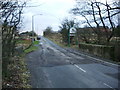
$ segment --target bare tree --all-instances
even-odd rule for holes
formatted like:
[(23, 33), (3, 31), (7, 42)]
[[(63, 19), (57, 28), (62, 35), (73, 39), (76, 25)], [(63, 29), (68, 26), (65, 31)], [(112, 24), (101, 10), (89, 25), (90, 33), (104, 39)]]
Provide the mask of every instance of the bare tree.
[(51, 26), (49, 26), (44, 30), (43, 34), (44, 32), (44, 36), (48, 36), (52, 34), (53, 31)]
[[(88, 24), (97, 35), (98, 37), (98, 44), (101, 43), (101, 37), (105, 37), (103, 38), (105, 39), (108, 44), (111, 38), (112, 38), (114, 34), (114, 30), (116, 26), (116, 20), (115, 22), (116, 16), (116, 15), (120, 13), (119, 8), (120, 10), (120, 8), (117, 1), (115, 1), (110, 4), (108, 4), (107, 0), (106, 3), (99, 2), (95, 1), (87, 1), (89, 2), (80, 3), (82, 2), (77, 2), (77, 6), (73, 9), (71, 11), (73, 14), (78, 15), (82, 15), (86, 20), (86, 21)], [(94, 26), (90, 23), (92, 23), (96, 24), (97, 30), (92, 27)], [(102, 33), (103, 31), (101, 31), (100, 27), (103, 26), (104, 29), (104, 33)], [(110, 29), (112, 30), (108, 30), (108, 26)]]
[[(78, 28), (77, 31), (79, 41), (82, 42), (89, 43), (93, 43), (93, 39), (92, 42), (91, 41), (91, 40), (93, 37), (92, 38), (93, 30), (90, 29), (92, 28), (90, 28), (86, 25), (82, 28)], [(95, 38), (96, 37), (94, 37), (94, 38)]]
[(7, 0), (3, 0), (5, 1), (0, 1), (0, 6), (1, 4), (0, 10), (1, 16), (0, 20), (1, 18), (2, 33), (2, 48), (3, 52), (2, 53), (3, 67), (4, 71), (7, 71), (7, 66), (9, 63), (10, 58), (14, 53), (16, 41), (15, 36), (18, 31), (18, 28), (21, 21), (21, 16), (23, 8), (26, 4), (26, 2), (18, 2), (18, 0), (11, 1)]
[(62, 23), (61, 22), (61, 26), (59, 26), (60, 30), (59, 32), (62, 34), (63, 40), (65, 43), (68, 43), (68, 35), (70, 28), (75, 27), (73, 28), (78, 28), (78, 23), (74, 23), (76, 22), (73, 20), (64, 19)]

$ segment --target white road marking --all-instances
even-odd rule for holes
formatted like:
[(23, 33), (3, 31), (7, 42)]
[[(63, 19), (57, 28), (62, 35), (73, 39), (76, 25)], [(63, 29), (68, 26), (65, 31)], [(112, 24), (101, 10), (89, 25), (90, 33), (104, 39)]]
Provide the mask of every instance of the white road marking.
[(105, 83), (103, 83), (104, 85), (114, 90), (117, 90), (115, 89), (109, 85)]
[(78, 66), (79, 65), (74, 64), (74, 66), (81, 70), (81, 71), (86, 72), (86, 71)]

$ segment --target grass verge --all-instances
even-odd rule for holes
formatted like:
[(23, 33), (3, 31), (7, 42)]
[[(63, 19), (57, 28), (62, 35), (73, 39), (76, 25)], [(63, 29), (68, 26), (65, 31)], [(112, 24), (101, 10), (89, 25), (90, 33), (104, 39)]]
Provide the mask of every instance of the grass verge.
[(56, 44), (64, 48), (70, 48), (79, 49), (78, 45), (70, 45), (70, 47), (66, 44), (61, 43), (51, 38), (47, 37), (48, 39), (52, 41)]
[(27, 53), (34, 51), (39, 48), (33, 45), (35, 45), (39, 44), (39, 41), (35, 41), (32, 45), (30, 41), (26, 40), (27, 41), (23, 40), (21, 40), (17, 42), (18, 46), (22, 45), (24, 48), (28, 48), (24, 50), (24, 52), (19, 55), (18, 54), (10, 58), (10, 60), (9, 64), (7, 68), (7, 76), (3, 78), (2, 83), (2, 88), (31, 88), (31, 85), (29, 85), (30, 75), (30, 73), (28, 69), (27, 70), (27, 66), (24, 58)]
[(33, 46), (31, 46), (27, 49), (23, 51), (26, 53), (26, 54), (36, 50), (39, 48), (37, 47), (32, 45)]
[(51, 38), (47, 37), (45, 38), (47, 38), (53, 42), (61, 47), (66, 48), (64, 47), (69, 47), (65, 44), (63, 44)]
[(29, 53), (38, 49), (38, 47), (34, 45), (40, 44), (39, 43), (39, 41), (34, 41), (32, 45), (30, 45), (30, 47), (24, 50), (25, 54)]
[(39, 41), (34, 41), (33, 44), (35, 45), (39, 44)]
[(32, 40), (28, 39), (29, 40), (25, 39), (27, 40), (23, 39), (18, 40), (20, 39), (18, 39), (16, 42), (16, 47), (20, 46), (24, 47), (22, 48), (25, 49), (29, 47), (32, 43)]
[(23, 55), (19, 56), (15, 56), (10, 59), (11, 60), (8, 66), (8, 71), (7, 69), (8, 75), (8, 76), (3, 79), (2, 86), (4, 88), (31, 88), (31, 85), (28, 84), (29, 80), (30, 74), (26, 66), (26, 65), (25, 61), (23, 57), (25, 56)]

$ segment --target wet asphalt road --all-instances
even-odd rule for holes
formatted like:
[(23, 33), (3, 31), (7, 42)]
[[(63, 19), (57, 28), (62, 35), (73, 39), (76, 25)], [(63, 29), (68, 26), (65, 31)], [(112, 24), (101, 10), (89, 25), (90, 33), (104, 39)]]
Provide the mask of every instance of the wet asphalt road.
[(118, 65), (111, 64), (109, 63), (105, 63), (103, 64), (102, 62), (98, 61), (99, 59), (89, 56), (83, 54), (76, 51), (70, 51), (66, 49), (62, 48), (55, 44), (51, 41), (43, 37), (42, 38), (40, 41), (39, 49), (38, 50), (28, 54), (26, 57), (26, 60), (29, 71), (30, 69), (31, 77), (31, 82), (30, 82), (33, 88), (108, 88), (112, 90), (119, 87), (119, 80), (120, 80), (118, 76), (120, 72), (119, 72), (118, 68), (119, 69)]

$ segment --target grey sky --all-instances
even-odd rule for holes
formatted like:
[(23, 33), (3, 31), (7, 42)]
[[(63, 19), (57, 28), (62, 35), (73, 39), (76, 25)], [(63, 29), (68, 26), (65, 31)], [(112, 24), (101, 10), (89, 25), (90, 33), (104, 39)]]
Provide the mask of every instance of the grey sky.
[(24, 12), (23, 16), (24, 16), (23, 22), (24, 28), (22, 28), (22, 31), (30, 31), (33, 29), (31, 28), (32, 24), (31, 26), (32, 20), (32, 15), (41, 14), (43, 15), (38, 15), (34, 17), (34, 25), (35, 29), (34, 27), (35, 32), (42, 35), (42, 31), (48, 26), (51, 26), (55, 32), (56, 31), (60, 28), (57, 26), (59, 26), (62, 20), (66, 17), (73, 17), (68, 13), (70, 9), (74, 7), (75, 3), (75, 0), (32, 0), (28, 2), (27, 6), (41, 5), (38, 7), (34, 7), (26, 8), (25, 7)]
[[(24, 16), (23, 23), (24, 26), (21, 31), (31, 31), (32, 29), (32, 15), (41, 14), (43, 15), (38, 15), (34, 17), (34, 30), (37, 34), (42, 35), (43, 30), (48, 26), (51, 26), (55, 32), (56, 31), (59, 30), (59, 27), (58, 27), (63, 19), (66, 17), (67, 18), (74, 18), (74, 16), (70, 14), (69, 13), (70, 9), (72, 9), (76, 3), (76, 0), (31, 0), (27, 2), (27, 6), (30, 6), (41, 5), (37, 7), (33, 7), (25, 8), (24, 11), (23, 18)], [(78, 21), (83, 19), (85, 18), (77, 17)], [(99, 1), (104, 2), (107, 0), (96, 0)], [(83, 1), (85, 0), (81, 0)]]

